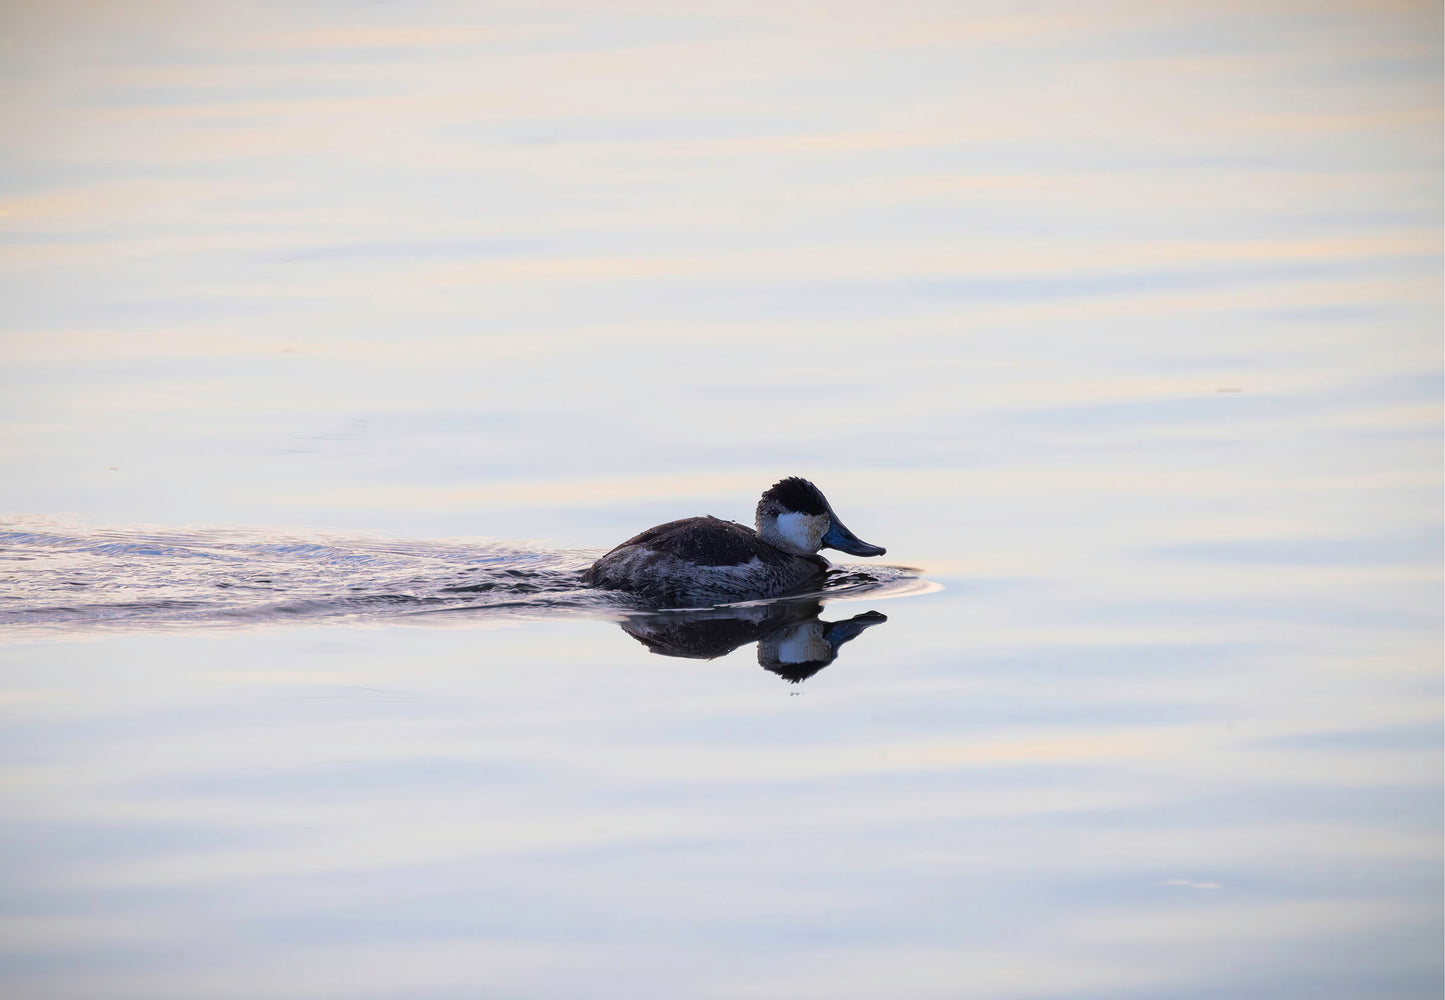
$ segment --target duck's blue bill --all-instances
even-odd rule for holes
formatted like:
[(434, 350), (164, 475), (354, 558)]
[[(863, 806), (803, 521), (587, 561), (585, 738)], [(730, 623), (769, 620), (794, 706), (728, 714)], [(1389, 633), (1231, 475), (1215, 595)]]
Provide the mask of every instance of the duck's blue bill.
[(858, 538), (835, 517), (830, 519), (830, 527), (822, 540), (823, 547), (833, 548), (857, 556), (876, 556), (885, 554), (886, 548), (867, 543)]

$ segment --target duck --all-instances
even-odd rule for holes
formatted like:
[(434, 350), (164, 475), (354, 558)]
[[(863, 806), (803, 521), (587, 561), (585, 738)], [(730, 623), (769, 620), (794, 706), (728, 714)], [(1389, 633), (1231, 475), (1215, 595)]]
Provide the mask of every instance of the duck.
[(860, 557), (883, 556), (887, 549), (862, 541), (841, 522), (820, 489), (807, 479), (791, 476), (778, 481), (762, 493), (755, 512), (755, 528), (710, 516), (684, 518), (649, 528), (613, 548), (583, 572), (583, 583), (594, 588), (626, 592), (657, 608), (703, 607), (783, 596), (821, 582), (830, 564), (817, 553), (827, 547)]

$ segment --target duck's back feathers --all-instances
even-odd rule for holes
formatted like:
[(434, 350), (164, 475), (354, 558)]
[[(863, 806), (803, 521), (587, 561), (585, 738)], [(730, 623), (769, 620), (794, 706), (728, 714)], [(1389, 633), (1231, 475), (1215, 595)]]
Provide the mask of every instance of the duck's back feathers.
[(822, 575), (828, 563), (817, 556), (801, 557), (785, 553), (761, 541), (750, 527), (708, 516), (683, 519), (653, 527), (624, 542), (598, 560), (584, 573), (584, 582), (599, 588), (625, 590), (659, 606), (699, 606), (785, 594)]
[(707, 566), (733, 566), (745, 563), (757, 556), (762, 548), (754, 530), (737, 523), (710, 516), (702, 516), (677, 520), (650, 528), (616, 547), (614, 552), (629, 546), (641, 546), (658, 553), (664, 553), (695, 564)]

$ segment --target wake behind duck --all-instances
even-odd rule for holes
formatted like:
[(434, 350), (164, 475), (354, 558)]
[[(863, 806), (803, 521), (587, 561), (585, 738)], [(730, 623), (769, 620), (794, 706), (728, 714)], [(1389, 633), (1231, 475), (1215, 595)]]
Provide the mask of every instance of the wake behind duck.
[[(752, 529), (713, 518), (696, 518), (651, 529), (598, 560), (596, 551), (549, 549), (472, 539), (452, 541), (323, 535), (299, 536), (262, 529), (179, 529), (133, 526), (93, 527), (53, 518), (0, 518), (0, 634), (57, 634), (97, 628), (135, 630), (263, 626), (346, 620), (405, 620), (416, 624), (473, 619), (477, 622), (578, 616), (611, 618), (667, 608), (711, 606), (784, 596), (831, 600), (916, 594), (936, 588), (914, 570), (878, 564), (830, 566), (814, 553), (825, 544), (859, 554), (881, 554), (883, 549), (861, 542), (841, 525), (816, 488), (789, 486), (785, 479), (758, 506), (766, 543)], [(650, 562), (664, 561), (663, 573), (631, 582), (619, 566), (645, 567)], [(630, 547), (635, 554), (624, 563), (617, 555)], [(688, 529), (695, 521), (721, 528)], [(635, 553), (638, 546), (669, 557)]]

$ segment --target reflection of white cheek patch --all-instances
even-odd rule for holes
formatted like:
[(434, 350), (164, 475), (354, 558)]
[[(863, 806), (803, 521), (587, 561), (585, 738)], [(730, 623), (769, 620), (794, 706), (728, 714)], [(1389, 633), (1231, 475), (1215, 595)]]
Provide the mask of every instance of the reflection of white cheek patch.
[(831, 659), (832, 653), (831, 647), (814, 626), (817, 623), (807, 623), (785, 639), (777, 646), (777, 658), (781, 663), (792, 664), (823, 661)]
[(826, 517), (795, 512), (780, 515), (777, 519), (779, 534), (790, 544), (801, 551), (814, 552), (819, 548), (822, 536), (825, 532)]

